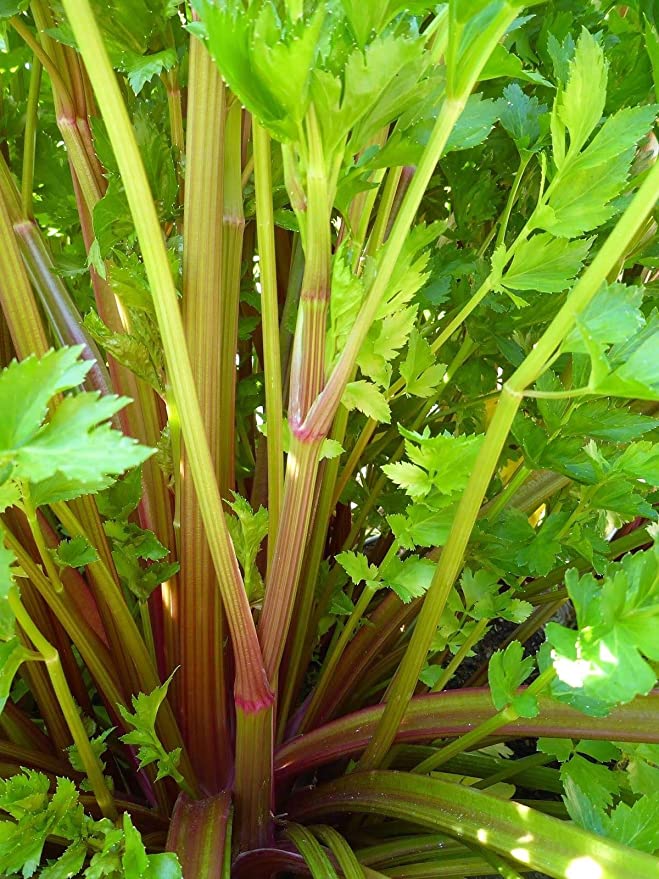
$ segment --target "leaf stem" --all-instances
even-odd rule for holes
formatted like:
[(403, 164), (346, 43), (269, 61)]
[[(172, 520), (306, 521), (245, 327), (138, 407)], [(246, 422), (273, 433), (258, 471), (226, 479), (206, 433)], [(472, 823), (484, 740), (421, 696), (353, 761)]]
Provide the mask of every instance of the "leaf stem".
[(390, 235), (383, 249), (377, 273), (347, 340), (344, 348), (323, 390), (306, 417), (304, 429), (314, 435), (326, 435), (333, 419), (346, 385), (349, 380), (362, 344), (379, 308), (390, 279), (401, 253), (410, 228), (436, 165), (443, 152), (451, 132), (462, 112), (467, 98), (467, 93), (457, 98), (445, 100), (427, 145), (396, 218)]
[[(179, 66), (178, 64), (161, 75), (166, 90), (168, 105), (171, 143), (174, 149), (179, 179), (179, 183), (183, 182), (180, 178), (180, 171), (185, 149), (185, 139), (182, 112), (181, 90), (179, 78)], [(176, 51), (173, 29), (169, 21), (165, 30), (165, 42), (167, 46)]]
[(292, 617), (311, 520), (318, 472), (320, 446), (324, 437), (307, 432), (303, 426), (309, 410), (324, 385), (327, 311), (330, 293), (331, 233), (331, 175), (326, 165), (319, 122), (312, 104), (305, 121), (308, 142), (306, 227), (303, 237), (305, 262), (291, 363), (288, 419), (293, 440), (287, 463), (280, 523), (267, 579), (264, 603), (259, 625), (265, 665), (271, 684), (275, 686)]
[(252, 118), (257, 229), (262, 307), (262, 313), (267, 433), (269, 530), (268, 539), (268, 566), (272, 566), (272, 561), (281, 512), (284, 475), (282, 428), (283, 405), (282, 400), (281, 361), (279, 341), (279, 314), (277, 292), (277, 270), (275, 258), (275, 249), (270, 138), (266, 131), (255, 118)]
[(480, 619), (477, 624), (443, 671), (439, 679), (431, 689), (431, 692), (441, 692), (453, 676), (467, 655), (469, 651), (481, 638), (485, 633), (490, 620), (486, 619)]
[(404, 167), (395, 167), (388, 170), (374, 224), (368, 242), (368, 252), (372, 257), (377, 254), (384, 240), (386, 230), (390, 221), (391, 211), (394, 204), (398, 187)]
[(144, 601), (139, 601), (139, 611), (142, 628), (143, 637), (154, 667), (157, 667), (157, 659), (153, 633), (148, 603)]
[(42, 356), (48, 348), (48, 344), (41, 316), (14, 236), (11, 213), (11, 204), (15, 196), (15, 188), (3, 156), (0, 153), (0, 239), (3, 243), (0, 249), (0, 306), (9, 330), (15, 352), (19, 358), (24, 358), (31, 354)]
[(266, 584), (265, 600), (259, 626), (263, 647), (264, 662), (271, 682), (275, 683), (283, 652), (292, 612), (310, 522), (317, 471), (317, 464), (321, 440), (306, 444), (295, 437), (288, 458), (280, 530), (276, 544), (271, 573)]
[[(326, 691), (333, 681), (336, 668), (348, 644), (367, 610), (372, 599), (382, 584), (373, 586), (365, 584), (357, 602), (343, 627), (339, 636), (324, 659), (320, 677), (317, 683), (300, 725), (298, 732), (303, 732), (313, 725), (318, 712), (318, 708), (322, 705)], [(398, 540), (393, 541), (379, 567), (380, 576), (386, 576), (386, 569), (388, 564), (397, 554), (399, 550)]]
[[(584, 874), (581, 865), (588, 869), (594, 865), (598, 879), (636, 879), (656, 874), (656, 858), (585, 830), (573, 823), (548, 816), (523, 804), (501, 800), (465, 785), (434, 778), (423, 778), (404, 772), (353, 773), (301, 792), (288, 807), (291, 820), (308, 823), (324, 819), (326, 815), (367, 813), (371, 816), (387, 816), (398, 821), (411, 822), (436, 832), (441, 831), (482, 846), (483, 833), (487, 833), (487, 846), (505, 858), (514, 858), (524, 869), (536, 870), (554, 877), (576, 877)], [(533, 840), (521, 844), (520, 839)]]
[(331, 683), (334, 671), (347, 645), (360, 622), (377, 590), (374, 586), (365, 585), (360, 596), (331, 651), (324, 661), (320, 678), (307, 708), (303, 719), (300, 724), (299, 732), (303, 732), (313, 725), (318, 709), (322, 704), (325, 691)]
[(499, 770), (488, 776), (482, 777), (480, 781), (476, 782), (471, 786), (475, 789), (486, 789), (498, 783), (521, 775), (538, 767), (543, 767), (548, 763), (553, 762), (553, 756), (542, 753), (534, 753), (524, 757), (517, 759), (501, 761), (503, 764)]
[(184, 875), (200, 879), (220, 879), (218, 868), (218, 860), (225, 849), (230, 847), (232, 806), (230, 792), (224, 792), (209, 798), (195, 801), (184, 794), (180, 795), (176, 803), (170, 824), (167, 841), (167, 850), (176, 852), (180, 860)]
[(589, 395), (595, 393), (588, 387), (580, 387), (582, 388), (568, 389), (561, 391), (550, 391), (524, 390), (524, 396), (529, 398), (540, 399), (567, 399)]
[[(539, 696), (539, 717), (522, 719), (499, 731), (497, 738), (545, 736), (555, 738), (584, 738), (602, 740), (659, 743), (659, 733), (656, 718), (659, 694), (655, 692), (618, 707), (609, 715), (603, 718), (590, 717), (547, 696)], [(384, 704), (378, 704), (343, 715), (301, 736), (294, 737), (279, 747), (275, 754), (275, 773), (278, 782), (315, 771), (320, 767), (360, 752), (368, 744), (384, 711)], [(488, 688), (462, 688), (414, 697), (409, 703), (402, 726), (398, 729), (396, 739), (402, 743), (424, 742), (453, 737), (496, 714)], [(379, 634), (376, 630), (371, 638), (376, 639)], [(370, 628), (361, 630), (370, 634)]]
[(24, 608), (16, 592), (10, 591), (8, 598), (9, 604), (19, 624), (40, 654), (46, 666), (51, 682), (89, 780), (96, 799), (103, 815), (114, 820), (118, 813), (111, 793), (106, 783), (101, 765), (91, 746), (63, 671), (58, 652), (42, 634)]
[[(236, 357), (237, 350), (241, 271), (245, 223), (241, 175), (242, 137), (242, 108), (237, 100), (230, 100), (228, 90), (222, 85), (225, 91), (225, 110), (222, 184), (223, 188), (222, 221), (222, 270), (219, 291), (220, 298), (219, 345), (219, 410), (217, 419), (220, 439), (218, 466), (220, 495), (225, 499), (235, 484), (235, 429)], [(210, 59), (218, 79), (222, 81), (214, 61)], [(207, 118), (204, 114), (202, 123), (207, 125)], [(203, 161), (199, 171), (203, 173)], [(202, 223), (208, 219), (202, 216)]]
[(43, 309), (48, 318), (53, 334), (61, 345), (83, 345), (82, 358), (93, 362), (87, 377), (86, 386), (105, 394), (111, 393), (112, 385), (109, 373), (97, 346), (84, 327), (78, 310), (63, 282), (56, 272), (51, 257), (41, 234), (35, 223), (24, 218), (14, 219), (13, 225), (26, 268)]
[(263, 667), (260, 648), (234, 550), (230, 541), (198, 400), (175, 290), (159, 222), (132, 126), (91, 7), (89, 0), (64, 0), (63, 4), (75, 36), (105, 121), (121, 174), (142, 250), (168, 366), (169, 376), (181, 416), (181, 422), (200, 508), (231, 631), (236, 662), (236, 695), (254, 704), (269, 705), (273, 699)]
[(4, 539), (15, 554), (23, 571), (44, 599), (80, 653), (99, 689), (112, 706), (126, 699), (118, 682), (111, 654), (95, 633), (88, 625), (84, 618), (65, 597), (55, 593), (46, 577), (3, 520)]
[[(340, 461), (338, 457), (325, 462), (322, 469), (321, 484), (314, 514), (314, 522), (309, 544), (306, 548), (302, 569), (302, 577), (295, 609), (295, 624), (292, 628), (292, 644), (288, 645), (287, 666), (278, 699), (278, 709), (279, 719), (278, 740), (282, 738), (294, 699), (301, 685), (316, 633), (312, 611), (316, 597), (316, 584), (320, 565), (324, 554), (330, 518), (335, 506), (332, 496)], [(331, 430), (331, 438), (343, 443), (348, 421), (348, 410), (340, 408)]]
[(532, 471), (522, 463), (517, 469), (512, 477), (507, 483), (501, 493), (497, 496), (487, 508), (486, 517), (491, 520), (495, 519), (506, 506), (518, 490), (525, 482), (531, 474)]
[(272, 845), (273, 777), (273, 767), (274, 711), (272, 706), (258, 712), (248, 711), (236, 705), (236, 754), (235, 763), (236, 779), (235, 792), (236, 814), (236, 846), (238, 851)]
[(37, 547), (38, 551), (52, 587), (58, 593), (62, 593), (63, 589), (59, 574), (53, 560), (50, 550), (46, 544), (42, 530), (38, 521), (37, 512), (32, 502), (28, 483), (23, 481), (22, 488), (23, 504), (24, 510), (31, 533)]
[(499, 855), (491, 851), (484, 845), (477, 845), (464, 841), (466, 847), (482, 858), (485, 862), (491, 866), (502, 879), (524, 879), (524, 877), (513, 867)]
[(8, 21), (34, 54), (48, 74), (52, 85), (61, 103), (63, 110), (73, 118), (74, 112), (73, 99), (56, 65), (44, 49), (34, 37), (28, 28), (20, 18), (14, 17)]
[(505, 243), (505, 237), (510, 217), (522, 179), (531, 157), (531, 153), (523, 157), (514, 179), (504, 211), (501, 218), (499, 231), (497, 238), (496, 245), (499, 246)]
[[(447, 744), (414, 768), (415, 773), (424, 774), (435, 770), (447, 761), (461, 753), (469, 750), (502, 727), (519, 719), (520, 715), (512, 705), (508, 705), (496, 714), (465, 734)], [(535, 696), (542, 692), (551, 682), (555, 676), (555, 669), (550, 665), (526, 688), (526, 694)]]
[[(99, 559), (88, 567), (111, 614), (122, 642), (122, 646), (135, 669), (140, 688), (145, 692), (151, 692), (161, 684), (146, 646), (121, 592), (111, 573), (103, 560)], [(162, 741), (168, 750), (178, 747), (182, 748), (180, 772), (185, 776), (187, 783), (192, 790), (197, 789), (194, 773), (190, 764), (190, 759), (168, 699), (165, 699), (158, 715), (158, 724)], [(52, 509), (71, 536), (82, 536), (92, 544), (80, 523), (67, 505), (63, 503), (51, 504)]]
[(31, 219), (33, 215), (33, 193), (34, 169), (39, 97), (41, 82), (42, 65), (36, 55), (33, 57), (30, 74), (30, 82), (26, 112), (26, 123), (25, 128), (21, 185), (21, 193), (23, 210), (26, 217)]
[[(235, 348), (230, 342), (228, 376), (223, 368), (224, 249), (225, 149), (226, 88), (205, 44), (194, 36), (191, 40), (188, 82), (183, 240), (183, 292), (182, 313), (187, 349), (214, 472), (227, 492), (233, 464), (233, 448), (229, 423), (233, 424), (233, 410), (223, 408), (225, 396), (224, 385), (231, 382), (235, 368)], [(216, 572), (206, 535), (190, 461), (189, 436), (176, 451), (176, 499), (179, 515), (179, 573), (171, 625), (181, 668), (173, 683), (173, 695), (182, 729), (198, 778), (208, 793), (216, 793), (228, 786), (233, 760), (228, 703), (229, 689), (224, 651), (225, 629)], [(178, 418), (175, 407), (170, 405), (170, 428), (173, 439), (179, 442), (183, 411)]]

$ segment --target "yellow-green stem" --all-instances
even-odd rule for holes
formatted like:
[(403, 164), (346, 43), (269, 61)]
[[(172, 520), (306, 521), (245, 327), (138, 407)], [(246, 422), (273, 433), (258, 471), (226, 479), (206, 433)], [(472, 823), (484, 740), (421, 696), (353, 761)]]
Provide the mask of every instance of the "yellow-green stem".
[(37, 512), (31, 500), (28, 483), (23, 483), (22, 493), (24, 510), (31, 533), (37, 547), (40, 557), (45, 569), (52, 588), (59, 593), (63, 592), (63, 587), (56, 567), (49, 549), (46, 544), (42, 530), (38, 521)]
[(293, 433), (307, 439), (312, 438), (313, 434), (304, 432), (302, 426), (312, 405), (323, 388), (325, 377), (325, 348), (326, 318), (330, 294), (331, 236), (331, 205), (329, 173), (324, 156), (319, 123), (312, 104), (307, 116), (307, 129), (309, 144), (309, 154), (307, 171), (306, 214), (303, 239), (305, 261), (291, 362), (289, 420)]
[(282, 421), (283, 410), (282, 399), (281, 362), (279, 339), (279, 314), (277, 292), (277, 274), (275, 251), (270, 136), (257, 120), (253, 119), (254, 172), (261, 295), (262, 333), (263, 341), (266, 406), (268, 477), (268, 503), (269, 521), (268, 544), (268, 565), (271, 566), (279, 523), (283, 494), (284, 467), (283, 458)]
[(139, 601), (139, 611), (143, 637), (149, 654), (155, 668), (157, 664), (157, 658), (151, 621), (147, 602)]
[(522, 158), (520, 165), (514, 179), (504, 211), (500, 220), (500, 226), (497, 238), (497, 246), (504, 244), (509, 220), (523, 176), (532, 154), (528, 154)]
[(49, 75), (55, 93), (63, 106), (69, 113), (73, 114), (73, 101), (67, 85), (62, 77), (57, 65), (53, 61), (49, 55), (34, 37), (22, 19), (16, 17), (9, 20), (14, 29), (29, 47)]
[(449, 682), (473, 646), (477, 643), (485, 633), (490, 620), (485, 619), (481, 619), (477, 623), (471, 633), (464, 642), (443, 671), (440, 677), (431, 690), (433, 692), (441, 692), (446, 684)]
[[(386, 171), (385, 167), (375, 171), (371, 176), (371, 188), (356, 194), (351, 203), (348, 212), (348, 224), (355, 247), (355, 254), (352, 268), (354, 273), (359, 273), (359, 265), (360, 257), (365, 245), (369, 226), (373, 210)], [(387, 124), (378, 132), (365, 150), (374, 146), (381, 147), (385, 144), (389, 134), (389, 128)], [(382, 211), (382, 202), (376, 217), (376, 224)], [(384, 209), (389, 211), (391, 206)]]
[(191, 369), (176, 293), (152, 195), (130, 121), (99, 30), (88, 0), (63, 0), (65, 9), (107, 126), (135, 224), (150, 285), (168, 367), (169, 376), (181, 416), (181, 422), (198, 499), (231, 630), (236, 661), (236, 695), (253, 704), (269, 706), (272, 696), (263, 666), (257, 637), (234, 550), (229, 537)]
[(3, 522), (5, 542), (15, 554), (22, 569), (46, 602), (63, 627), (71, 641), (76, 647), (101, 691), (110, 704), (124, 703), (126, 697), (119, 684), (112, 656), (108, 650), (77, 610), (74, 605), (53, 591), (47, 579), (16, 537), (9, 529), (7, 523)]
[(493, 501), (491, 505), (487, 507), (487, 518), (491, 519), (495, 519), (531, 475), (532, 471), (521, 463), (511, 478), (506, 484), (503, 490)]
[(32, 642), (44, 661), (54, 690), (67, 723), (101, 812), (106, 817), (113, 819), (117, 818), (117, 810), (112, 796), (105, 780), (100, 760), (93, 751), (61, 665), (58, 652), (41, 633), (25, 610), (16, 592), (10, 591), (8, 598), (10, 606), (20, 626)]
[[(149, 693), (161, 684), (146, 646), (121, 592), (104, 561), (100, 559), (87, 567), (93, 577), (103, 601), (115, 622), (129, 663), (134, 667), (140, 690)], [(183, 746), (181, 735), (168, 700), (165, 700), (158, 714), (158, 725), (162, 741), (167, 749)], [(94, 545), (71, 510), (63, 503), (52, 504), (53, 510), (71, 536), (82, 536)], [(182, 748), (181, 763), (180, 770), (191, 789), (196, 789), (196, 782), (186, 749)]]
[(236, 366), (242, 256), (245, 224), (241, 176), (241, 162), (242, 144), (241, 140), (242, 112), (240, 103), (234, 98), (227, 108), (224, 132), (224, 157), (223, 174), (224, 196), (220, 214), (222, 229), (222, 275), (220, 291), (221, 312), (217, 333), (217, 344), (220, 359), (219, 406), (218, 423), (220, 432), (219, 469), (219, 485), (222, 498), (228, 498), (235, 485), (235, 420)]
[[(320, 676), (299, 728), (298, 732), (302, 733), (312, 727), (317, 716), (317, 711), (322, 705), (327, 688), (331, 685), (336, 668), (343, 655), (344, 651), (366, 612), (373, 597), (378, 590), (378, 586), (372, 586), (365, 584), (359, 598), (335, 643), (333, 644), (324, 660)], [(379, 567), (381, 574), (386, 570), (387, 564), (397, 555), (399, 548), (398, 542), (394, 540)]]
[[(414, 772), (422, 774), (435, 770), (452, 758), (461, 753), (469, 750), (502, 727), (519, 719), (520, 715), (512, 705), (507, 705), (502, 710), (467, 733), (455, 739), (415, 767)], [(548, 666), (526, 690), (526, 694), (535, 696), (540, 694), (551, 682), (555, 676), (554, 666)]]
[(375, 222), (368, 243), (368, 254), (375, 257), (383, 243), (386, 230), (391, 218), (391, 211), (395, 200), (396, 194), (401, 177), (403, 169), (402, 167), (393, 167), (388, 170)]
[[(70, 733), (56, 695), (53, 690), (46, 668), (39, 663), (31, 663), (24, 667), (22, 673), (36, 704), (39, 716), (43, 719), (48, 736), (55, 751), (63, 751), (70, 743)], [(47, 637), (54, 640), (57, 636), (56, 626), (44, 603), (28, 582), (21, 584), (21, 597), (28, 614), (43, 633), (47, 633)], [(47, 589), (51, 596), (55, 594), (49, 581), (44, 577)], [(9, 543), (8, 535), (5, 535), (5, 541)], [(25, 539), (25, 530), (21, 536)]]

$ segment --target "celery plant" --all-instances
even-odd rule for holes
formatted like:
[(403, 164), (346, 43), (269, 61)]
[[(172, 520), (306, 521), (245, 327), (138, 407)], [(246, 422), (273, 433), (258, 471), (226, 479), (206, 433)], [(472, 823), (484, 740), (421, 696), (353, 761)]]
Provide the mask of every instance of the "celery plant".
[(338, 0), (109, 0), (0, 1), (0, 567), (0, 872), (4, 875), (129, 879), (279, 876), (385, 877), (543, 874), (564, 879), (634, 879), (659, 875), (657, 642), (659, 563), (655, 540), (659, 374), (656, 292), (658, 165), (655, 133), (659, 40), (651, 3), (454, 0), (444, 4)]

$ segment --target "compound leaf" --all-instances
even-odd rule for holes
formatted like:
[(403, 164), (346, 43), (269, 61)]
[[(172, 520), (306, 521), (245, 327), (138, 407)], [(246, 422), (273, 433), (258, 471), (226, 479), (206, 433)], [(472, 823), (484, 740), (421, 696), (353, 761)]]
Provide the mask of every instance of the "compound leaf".
[(79, 535), (71, 539), (61, 541), (57, 548), (52, 551), (53, 558), (58, 565), (65, 567), (81, 568), (98, 560), (98, 554), (84, 536)]
[(554, 695), (588, 714), (600, 715), (608, 713), (614, 706), (631, 701), (635, 696), (649, 692), (655, 684), (656, 673), (651, 664), (659, 659), (656, 632), (659, 604), (658, 552), (654, 549), (627, 555), (620, 561), (609, 565), (601, 582), (596, 581), (590, 573), (581, 577), (572, 569), (566, 576), (566, 585), (577, 615), (578, 631), (568, 630), (554, 622), (547, 625), (547, 638), (552, 648), (552, 659), (559, 683), (554, 686)]
[(511, 264), (505, 272), (501, 282), (502, 286), (516, 290), (536, 290), (542, 292), (559, 292), (566, 289), (574, 280), (581, 268), (592, 243), (592, 239), (580, 240), (571, 242), (545, 234), (538, 234), (523, 242), (516, 252)]
[(351, 381), (346, 387), (342, 399), (342, 403), (348, 410), (357, 409), (368, 417), (380, 422), (388, 423), (391, 418), (390, 408), (384, 396), (373, 383), (365, 380)]
[(499, 711), (510, 704), (522, 717), (535, 717), (538, 711), (537, 700), (526, 693), (518, 694), (517, 690), (532, 672), (535, 666), (535, 661), (533, 657), (523, 658), (523, 648), (520, 642), (514, 640), (503, 650), (496, 651), (489, 660), (488, 677), (493, 704)]
[(410, 336), (406, 358), (400, 366), (400, 373), (406, 384), (405, 389), (408, 394), (424, 398), (431, 396), (441, 381), (445, 373), (446, 365), (436, 362), (430, 346), (417, 330), (413, 330)]
[(603, 114), (606, 97), (607, 79), (607, 65), (603, 51), (596, 38), (584, 29), (577, 42), (574, 56), (570, 62), (567, 83), (558, 100), (558, 112), (570, 135), (570, 149), (576, 151), (580, 150), (594, 129)]
[(155, 727), (158, 712), (166, 696), (169, 685), (175, 671), (167, 680), (149, 694), (140, 693), (132, 697), (133, 712), (128, 711), (124, 706), (117, 705), (123, 719), (134, 729), (120, 737), (127, 744), (137, 746), (140, 769), (157, 762), (157, 780), (170, 776), (179, 783), (184, 779), (177, 767), (180, 759), (180, 748), (176, 748), (169, 752), (165, 750), (157, 734)]

